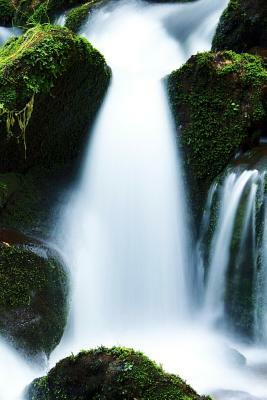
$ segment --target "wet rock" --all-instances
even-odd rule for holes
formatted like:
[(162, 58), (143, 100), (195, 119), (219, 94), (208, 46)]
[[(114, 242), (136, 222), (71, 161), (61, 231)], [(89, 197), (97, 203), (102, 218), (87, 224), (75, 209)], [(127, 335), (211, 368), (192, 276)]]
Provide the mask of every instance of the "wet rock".
[(188, 385), (179, 377), (165, 373), (161, 368), (142, 354), (133, 350), (124, 348), (115, 348), (109, 349), (101, 347), (95, 350), (84, 351), (75, 356), (71, 356), (61, 361), (49, 372), (47, 376), (34, 381), (29, 390), (28, 395), (28, 400), (57, 400), (65, 398), (69, 400), (75, 399), (84, 400), (102, 399), (109, 400), (131, 400), (135, 399), (150, 400), (178, 400), (182, 399), (191, 400), (210, 400), (210, 397), (200, 396)]
[(1, 288), (0, 299), (0, 333), (12, 343), (14, 347), (29, 356), (36, 356), (41, 353), (49, 354), (58, 343), (63, 333), (67, 315), (68, 278), (58, 255), (43, 244), (18, 232), (10, 230), (0, 230), (0, 284)]

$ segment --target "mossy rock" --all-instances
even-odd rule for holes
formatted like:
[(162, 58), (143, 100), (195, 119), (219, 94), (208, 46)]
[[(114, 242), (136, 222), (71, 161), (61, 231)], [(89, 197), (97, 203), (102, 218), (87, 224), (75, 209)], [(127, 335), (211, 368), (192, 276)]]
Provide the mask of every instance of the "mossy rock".
[(191, 57), (187, 63), (169, 76), (168, 85), (170, 100), (176, 123), (178, 134), (185, 153), (186, 170), (188, 170), (196, 185), (196, 190), (207, 188), (213, 180), (225, 167), (237, 149), (241, 146), (251, 146), (266, 127), (266, 95), (267, 73), (262, 62), (258, 57), (247, 54), (237, 54), (230, 51), (216, 53), (201, 53)]
[(267, 4), (266, 0), (230, 0), (230, 1), (219, 22), (213, 42), (212, 48), (216, 51), (221, 50), (233, 50), (237, 52), (247, 52), (254, 47), (260, 47), (267, 48)]
[(49, 355), (61, 339), (65, 326), (67, 314), (67, 303), (68, 281), (67, 277), (59, 257), (45, 246), (16, 232), (8, 231), (0, 231), (0, 284), (1, 288), (0, 299), (0, 333), (14, 344), (16, 348), (30, 356), (34, 356), (44, 352)]
[(78, 32), (83, 24), (85, 23), (89, 15), (97, 8), (107, 2), (106, 0), (92, 0), (78, 7), (74, 8), (67, 13), (66, 18), (65, 26), (74, 32)]
[(75, 158), (81, 151), (87, 136), (88, 129), (91, 125), (105, 93), (110, 79), (110, 70), (107, 66), (103, 57), (87, 40), (77, 36), (68, 29), (49, 25), (42, 25), (31, 29), (18, 38), (12, 39), (0, 49), (0, 126), (1, 130), (0, 141), (0, 171), (23, 171), (35, 165), (53, 165), (57, 163), (64, 163)]
[(25, 27), (29, 27), (35, 25), (39, 23), (48, 23), (52, 22), (56, 14), (68, 9), (82, 4), (88, 2), (88, 0), (9, 0), (10, 2), (12, 1), (15, 6), (15, 12), (13, 16), (13, 21), (16, 26)]
[(61, 400), (65, 399), (72, 400), (131, 400), (135, 399), (150, 400), (207, 400), (211, 398), (207, 397), (201, 397), (189, 386), (181, 379), (177, 376), (165, 373), (161, 368), (141, 353), (128, 348), (107, 348), (101, 347), (94, 350), (84, 351), (75, 356), (71, 356), (62, 360), (50, 371), (46, 377), (38, 379), (31, 385), (28, 396), (28, 400)]

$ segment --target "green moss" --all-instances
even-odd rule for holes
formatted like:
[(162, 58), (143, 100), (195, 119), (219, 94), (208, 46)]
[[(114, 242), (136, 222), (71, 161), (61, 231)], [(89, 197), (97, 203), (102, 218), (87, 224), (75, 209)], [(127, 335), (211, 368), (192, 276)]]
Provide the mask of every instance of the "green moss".
[(15, 347), (31, 355), (45, 351), (48, 355), (58, 343), (63, 333), (66, 320), (66, 315), (67, 277), (62, 267), (58, 261), (44, 246), (38, 245), (36, 243), (26, 242), (25, 245), (18, 245), (10, 243), (0, 243), (0, 283), (1, 287), (0, 300), (0, 332), (14, 343)]
[(86, 0), (14, 0), (16, 10), (14, 16), (14, 25), (22, 27), (28, 27), (36, 24), (37, 23), (47, 23), (51, 22), (57, 13), (61, 12), (66, 9), (79, 5), (86, 2)]
[(74, 32), (78, 32), (82, 25), (84, 24), (88, 17), (90, 12), (92, 12), (95, 8), (96, 7), (104, 3), (105, 0), (92, 0), (78, 7), (71, 10), (67, 13), (66, 19), (65, 26)]
[[(1, 155), (0, 170), (23, 170), (33, 165), (47, 163), (65, 162), (76, 157), (80, 150), (89, 126), (92, 122), (105, 92), (110, 78), (110, 71), (107, 67), (104, 59), (85, 39), (78, 37), (66, 28), (55, 27), (50, 25), (40, 25), (31, 29), (19, 38), (12, 39), (0, 49), (0, 126), (1, 130), (0, 141)], [(18, 116), (27, 115), (26, 124), (23, 128)]]
[(72, 400), (130, 400), (134, 399), (151, 400), (208, 400), (210, 397), (201, 397), (189, 386), (181, 379), (177, 376), (165, 373), (159, 366), (150, 360), (144, 355), (131, 349), (114, 347), (110, 349), (102, 347), (94, 350), (84, 351), (75, 356), (71, 356), (59, 362), (49, 373), (47, 377), (36, 380), (32, 385), (29, 392), (29, 400), (61, 400), (65, 399)]
[(248, 51), (252, 48), (258, 46), (263, 47), (267, 47), (267, 5), (265, 0), (230, 0), (230, 1), (220, 20), (219, 24), (217, 28), (212, 47), (215, 51), (228, 49), (238, 52)]
[(239, 55), (232, 52), (222, 53), (204, 53), (194, 56), (181, 68), (170, 75), (169, 80), (169, 93), (172, 107), (178, 128), (181, 124), (181, 140), (186, 152), (186, 162), (193, 175), (200, 185), (210, 183), (223, 169), (238, 147), (253, 136), (253, 132), (257, 129), (258, 134), (262, 131), (259, 129), (261, 122), (264, 126), (266, 115), (263, 87), (267, 82), (267, 72), (264, 68), (261, 60), (254, 56), (246, 54)]

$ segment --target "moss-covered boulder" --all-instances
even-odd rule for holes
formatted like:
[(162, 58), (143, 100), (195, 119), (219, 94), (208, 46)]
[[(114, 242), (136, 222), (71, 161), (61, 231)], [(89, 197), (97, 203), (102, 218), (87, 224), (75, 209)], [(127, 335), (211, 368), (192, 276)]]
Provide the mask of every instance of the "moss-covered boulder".
[(67, 13), (66, 18), (65, 26), (75, 32), (78, 32), (81, 27), (86, 21), (89, 15), (97, 8), (107, 2), (107, 0), (92, 0), (78, 7), (72, 9)]
[(57, 255), (42, 244), (14, 231), (6, 230), (0, 230), (0, 284), (1, 288), (0, 297), (0, 334), (11, 341), (16, 348), (30, 356), (34, 356), (44, 352), (48, 355), (59, 342), (63, 333), (67, 314), (67, 295), (68, 287), (67, 276)]
[(229, 4), (221, 18), (214, 38), (212, 47), (214, 51), (223, 50), (233, 50), (237, 52), (247, 52), (254, 47), (262, 47), (267, 48), (267, 4), (266, 0), (230, 0)]
[(142, 354), (131, 349), (121, 348), (113, 348), (109, 349), (102, 347), (97, 349), (89, 351), (84, 351), (75, 356), (71, 356), (61, 361), (50, 371), (46, 377), (38, 379), (31, 385), (28, 396), (28, 400), (61, 400), (65, 399), (72, 400), (131, 400), (135, 399), (150, 400), (208, 400), (208, 397), (201, 397), (179, 377), (165, 373), (162, 369)]
[(105, 92), (110, 78), (110, 71), (105, 62), (104, 58), (85, 39), (78, 37), (67, 29), (44, 24), (31, 29), (18, 38), (12, 39), (4, 46), (0, 50), (0, 171), (22, 171), (34, 165), (53, 165), (60, 162), (64, 163), (76, 157), (82, 149), (82, 145), (87, 137), (88, 128), (92, 123)]
[(221, 172), (235, 152), (241, 146), (253, 144), (257, 137), (266, 129), (266, 96), (267, 72), (264, 68), (262, 61), (257, 57), (247, 54), (240, 55), (230, 51), (218, 53), (204, 53), (191, 57), (187, 63), (169, 76), (168, 85), (171, 104), (181, 142), (185, 150), (186, 170), (190, 171), (192, 176), (200, 188), (206, 187)]

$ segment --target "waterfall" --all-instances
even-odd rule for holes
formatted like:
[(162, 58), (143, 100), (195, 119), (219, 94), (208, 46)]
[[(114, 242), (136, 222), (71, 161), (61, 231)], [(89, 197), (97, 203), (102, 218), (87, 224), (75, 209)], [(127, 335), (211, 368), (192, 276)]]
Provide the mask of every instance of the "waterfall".
[[(176, 148), (174, 129), (162, 78), (186, 61), (185, 54), (192, 31), (185, 41), (178, 42), (166, 29), (170, 17), (177, 16), (177, 27), (183, 18), (183, 10), (191, 9), (192, 4), (152, 5), (139, 1), (125, 1), (112, 3), (96, 12), (80, 32), (87, 38), (104, 54), (113, 72), (112, 84), (93, 131), (85, 157), (81, 179), (73, 193), (62, 222), (60, 233), (65, 232), (63, 250), (73, 275), (73, 306), (71, 319), (73, 342), (76, 349), (90, 345), (89, 340), (106, 341), (105, 334), (114, 342), (123, 341), (127, 332), (142, 332), (179, 324), (190, 315), (192, 309), (194, 273), (191, 256), (192, 252), (189, 236), (180, 158)], [(198, 51), (209, 47), (212, 33), (203, 32)], [(193, 6), (196, 11), (210, 6), (211, 1), (203, 0)], [(217, 2), (217, 6), (211, 10), (212, 14), (222, 8), (224, 2)], [(218, 15), (213, 22), (213, 32), (217, 23)]]
[[(223, 324), (229, 329), (240, 335), (249, 335), (255, 343), (266, 339), (266, 313), (263, 309), (267, 303), (266, 243), (267, 237), (267, 215), (265, 201), (265, 173), (258, 170), (243, 170), (237, 169), (232, 170), (222, 179), (223, 183), (217, 183), (212, 186), (208, 197), (202, 233), (202, 242), (209, 237), (208, 242), (207, 257), (202, 257), (204, 268), (204, 275), (206, 279), (204, 306), (204, 314), (213, 325)], [(215, 193), (217, 197), (214, 201)]]

